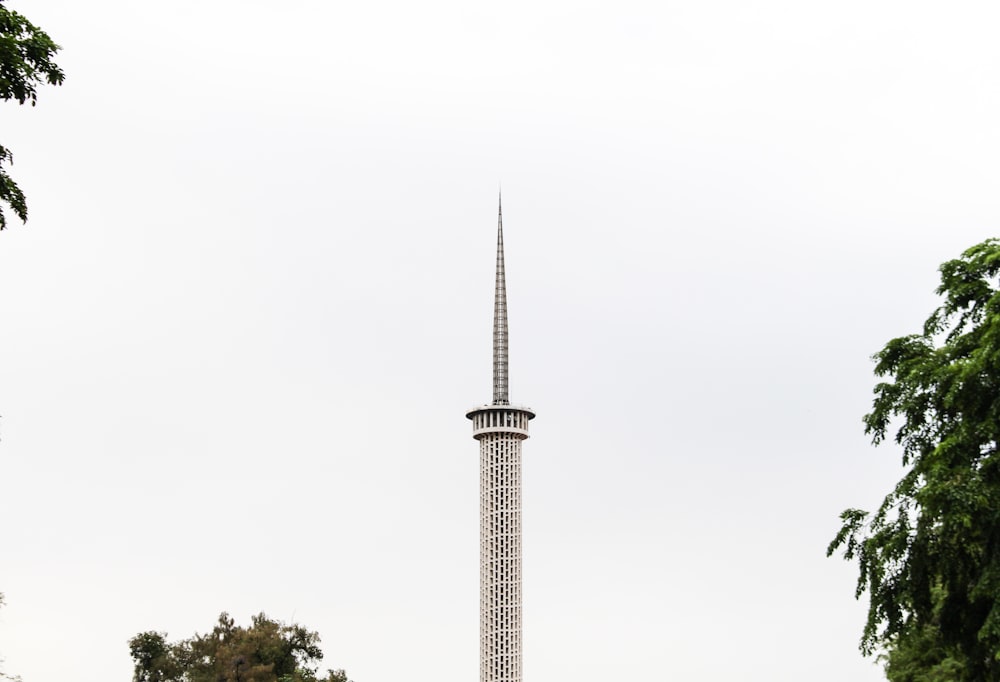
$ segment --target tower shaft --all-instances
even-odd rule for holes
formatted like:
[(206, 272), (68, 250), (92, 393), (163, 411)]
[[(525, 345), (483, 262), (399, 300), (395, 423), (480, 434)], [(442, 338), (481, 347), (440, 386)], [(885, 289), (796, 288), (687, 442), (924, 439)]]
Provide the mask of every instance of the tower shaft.
[(470, 411), (467, 416), (473, 420), (473, 435), (480, 444), (480, 682), (522, 682), (522, 584), (521, 519), (522, 441), (528, 437), (528, 423), (535, 415), (530, 409), (505, 405), (489, 405)]
[[(480, 682), (520, 682), (522, 678), (522, 582), (521, 525), (521, 440), (501, 431), (480, 438)], [(511, 416), (509, 412), (497, 414), (502, 417)]]

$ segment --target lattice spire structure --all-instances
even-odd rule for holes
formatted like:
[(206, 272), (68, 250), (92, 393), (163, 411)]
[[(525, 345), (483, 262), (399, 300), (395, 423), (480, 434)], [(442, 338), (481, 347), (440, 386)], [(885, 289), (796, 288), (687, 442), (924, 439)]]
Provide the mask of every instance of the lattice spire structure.
[(494, 312), (493, 349), (493, 404), (502, 405), (509, 404), (508, 387), (508, 343), (507, 310), (505, 276), (502, 221), (502, 197), (498, 202), (498, 223)]

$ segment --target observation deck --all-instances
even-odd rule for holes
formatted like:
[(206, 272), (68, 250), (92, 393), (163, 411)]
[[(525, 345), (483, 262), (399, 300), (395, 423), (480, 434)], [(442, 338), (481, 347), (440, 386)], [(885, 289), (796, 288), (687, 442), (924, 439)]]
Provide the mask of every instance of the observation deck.
[(473, 422), (473, 436), (477, 441), (490, 434), (510, 434), (519, 440), (523, 440), (529, 438), (528, 422), (535, 417), (534, 411), (527, 407), (502, 404), (491, 404), (472, 408), (466, 413), (466, 417)]

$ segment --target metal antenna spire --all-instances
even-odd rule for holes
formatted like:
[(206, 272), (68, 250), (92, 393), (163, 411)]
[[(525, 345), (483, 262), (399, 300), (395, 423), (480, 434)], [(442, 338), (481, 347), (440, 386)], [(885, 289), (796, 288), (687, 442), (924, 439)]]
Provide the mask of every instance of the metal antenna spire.
[(498, 233), (496, 267), (496, 278), (493, 343), (493, 404), (500, 405), (509, 405), (508, 384), (508, 335), (503, 240), (502, 225), (502, 193), (498, 198)]

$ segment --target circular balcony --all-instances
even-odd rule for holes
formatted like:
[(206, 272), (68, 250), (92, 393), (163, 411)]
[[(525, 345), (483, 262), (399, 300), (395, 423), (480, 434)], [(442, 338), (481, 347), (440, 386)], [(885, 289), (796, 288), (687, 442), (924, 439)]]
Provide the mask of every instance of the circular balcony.
[(529, 421), (535, 417), (535, 413), (529, 408), (520, 406), (504, 405), (484, 405), (471, 409), (466, 413), (466, 417), (473, 422), (473, 437), (478, 440), (492, 433), (510, 434), (521, 440), (529, 438), (528, 425)]

